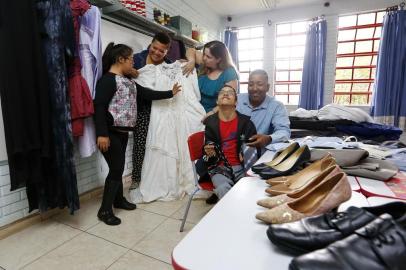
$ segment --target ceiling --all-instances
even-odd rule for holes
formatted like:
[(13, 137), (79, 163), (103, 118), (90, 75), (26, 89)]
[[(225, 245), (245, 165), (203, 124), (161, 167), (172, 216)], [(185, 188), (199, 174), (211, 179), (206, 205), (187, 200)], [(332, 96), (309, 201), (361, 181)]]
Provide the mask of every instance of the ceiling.
[[(210, 7), (220, 15), (224, 16), (231, 15), (247, 14), (250, 13), (266, 11), (277, 9), (281, 9), (285, 8), (301, 6), (312, 4), (320, 3), (321, 4), (328, 0), (204, 0)], [(266, 8), (263, 3), (266, 2), (269, 8)]]

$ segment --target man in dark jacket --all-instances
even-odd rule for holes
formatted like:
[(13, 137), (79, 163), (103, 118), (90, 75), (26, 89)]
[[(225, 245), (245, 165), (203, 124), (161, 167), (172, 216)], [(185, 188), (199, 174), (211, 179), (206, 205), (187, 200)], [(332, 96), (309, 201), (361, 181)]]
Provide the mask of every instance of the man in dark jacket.
[(211, 179), (215, 188), (214, 193), (221, 199), (239, 179), (243, 177), (245, 173), (243, 165), (243, 161), (241, 149), (243, 143), (256, 134), (256, 129), (249, 117), (241, 114), (236, 111), (237, 99), (237, 95), (235, 90), (232, 86), (225, 85), (218, 94), (217, 102), (218, 112), (208, 117), (205, 121), (205, 142), (204, 151), (205, 155), (204, 159)]

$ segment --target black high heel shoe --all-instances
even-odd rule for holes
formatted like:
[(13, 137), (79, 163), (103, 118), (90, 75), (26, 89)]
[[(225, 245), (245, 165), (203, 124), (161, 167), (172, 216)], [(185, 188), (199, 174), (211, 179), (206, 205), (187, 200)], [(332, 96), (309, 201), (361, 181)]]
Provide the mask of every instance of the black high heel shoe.
[(274, 157), (271, 162), (266, 162), (262, 163), (252, 166), (251, 170), (255, 173), (259, 173), (263, 170), (273, 166), (275, 166), (279, 164), (288, 158), (291, 154), (297, 150), (300, 146), (297, 142), (295, 142), (291, 144), (281, 152)]
[(270, 167), (263, 170), (258, 174), (264, 179), (267, 179), (279, 176), (285, 176), (296, 170), (296, 169), (304, 163), (310, 160), (310, 155), (311, 157), (310, 151), (307, 145), (304, 145), (299, 148), (286, 159), (282, 162), (275, 166)]

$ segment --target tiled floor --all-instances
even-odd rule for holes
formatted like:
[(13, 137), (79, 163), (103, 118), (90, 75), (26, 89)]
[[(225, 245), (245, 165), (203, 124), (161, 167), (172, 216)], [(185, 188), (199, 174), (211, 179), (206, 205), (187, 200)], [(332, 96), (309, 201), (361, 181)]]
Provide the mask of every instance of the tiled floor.
[(172, 269), (170, 262), (172, 249), (211, 208), (202, 200), (193, 200), (186, 225), (183, 233), (179, 232), (180, 225), (187, 198), (181, 201), (167, 202), (158, 202), (138, 205), (138, 209), (134, 211), (116, 211), (117, 216), (122, 219), (122, 224), (118, 226), (108, 226), (98, 220), (96, 215), (101, 199), (96, 198), (82, 204), (81, 209), (73, 216), (65, 212), (49, 220), (30, 227), (16, 234), (10, 236), (0, 241), (0, 267), (8, 270), (17, 269), (35, 270), (40, 269), (62, 270), (67, 269), (94, 270), (98, 269), (121, 270), (149, 270)]

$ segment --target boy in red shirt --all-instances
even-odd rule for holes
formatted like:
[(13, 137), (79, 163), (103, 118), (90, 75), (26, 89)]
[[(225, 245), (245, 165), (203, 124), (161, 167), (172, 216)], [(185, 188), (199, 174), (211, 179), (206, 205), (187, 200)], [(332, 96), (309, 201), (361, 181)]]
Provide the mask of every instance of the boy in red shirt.
[(208, 117), (205, 121), (205, 144), (204, 149), (206, 166), (208, 167), (208, 171), (215, 188), (214, 191), (218, 198), (222, 198), (231, 188), (237, 181), (245, 175), (241, 153), (241, 145), (249, 138), (256, 134), (256, 129), (249, 117), (241, 114), (236, 111), (237, 99), (237, 94), (234, 88), (226, 84), (219, 92), (217, 100), (218, 112)]

